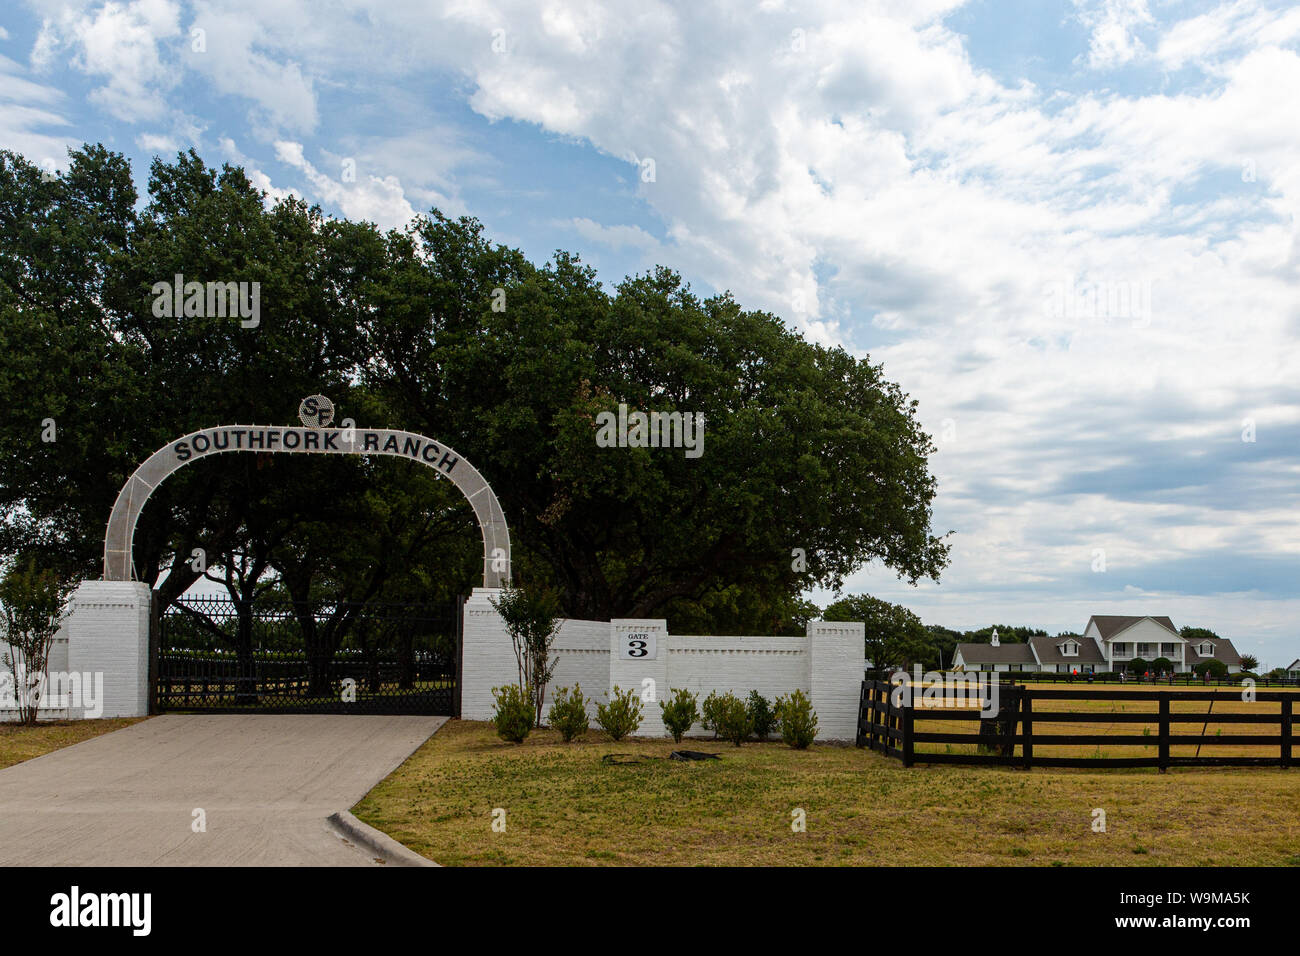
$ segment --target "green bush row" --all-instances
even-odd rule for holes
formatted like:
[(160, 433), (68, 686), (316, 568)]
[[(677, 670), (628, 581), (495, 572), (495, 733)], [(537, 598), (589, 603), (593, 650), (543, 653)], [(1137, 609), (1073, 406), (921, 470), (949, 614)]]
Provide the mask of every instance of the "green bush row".
[[(659, 702), (663, 723), (675, 742), (680, 742), (684, 734), (699, 720), (718, 737), (738, 746), (751, 736), (763, 741), (778, 730), (785, 744), (803, 750), (814, 741), (818, 720), (808, 698), (800, 689), (771, 703), (755, 690), (743, 701), (732, 693), (710, 693), (700, 708), (697, 695), (684, 688), (677, 688), (668, 700)], [(530, 733), (536, 717), (531, 701), (516, 685), (492, 689), (496, 707), (492, 721), (501, 739), (520, 744)], [(607, 703), (597, 705), (597, 724), (615, 742), (635, 733), (642, 723), (642, 702), (633, 690), (623, 691), (616, 686)], [(547, 717), (549, 726), (559, 732), (566, 743), (585, 735), (590, 727), (587, 704), (579, 685), (570, 690), (562, 687), (555, 693)]]

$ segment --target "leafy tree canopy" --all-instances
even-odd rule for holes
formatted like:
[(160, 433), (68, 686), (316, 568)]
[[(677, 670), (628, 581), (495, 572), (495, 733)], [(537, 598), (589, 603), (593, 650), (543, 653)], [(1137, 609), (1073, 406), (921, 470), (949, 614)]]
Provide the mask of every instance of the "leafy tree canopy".
[[(0, 392), (10, 413), (0, 424), (0, 553), (34, 552), (80, 576), (97, 576), (106, 517), (124, 480), (147, 455), (184, 432), (221, 423), (290, 423), (302, 396), (322, 392), (360, 426), (401, 427), (447, 442), (475, 464), (496, 490), (511, 526), (516, 576), (554, 590), (567, 617), (669, 616), (671, 626), (700, 633), (795, 631), (814, 610), (798, 596), (815, 585), (834, 589), (866, 562), (882, 563), (910, 582), (940, 575), (949, 546), (930, 529), (935, 482), (926, 464), (933, 447), (916, 420), (916, 405), (870, 361), (807, 342), (773, 314), (745, 309), (728, 294), (700, 298), (670, 269), (658, 268), (606, 290), (589, 267), (562, 250), (543, 266), (486, 238), (478, 221), (430, 212), (399, 232), (332, 218), (294, 198), (269, 203), (238, 167), (209, 168), (193, 151), (151, 165), (147, 201), (139, 205), (127, 160), (99, 145), (72, 152), (67, 174), (48, 180), (25, 158), (0, 151)], [(219, 455), (184, 468), (154, 491), (136, 533), (134, 566), (168, 603), (198, 580), (191, 553), (201, 547), (215, 565), (243, 563), (253, 582), (299, 594), (376, 595), (443, 587), (453, 593), (473, 584), (480, 544), (468, 507), (429, 475), (351, 457)], [(595, 441), (597, 415), (620, 407), (704, 415), (704, 454), (688, 458), (680, 448), (604, 448)], [(253, 328), (232, 317), (158, 314), (153, 287), (178, 275), (187, 281), (260, 283), (260, 318)]]

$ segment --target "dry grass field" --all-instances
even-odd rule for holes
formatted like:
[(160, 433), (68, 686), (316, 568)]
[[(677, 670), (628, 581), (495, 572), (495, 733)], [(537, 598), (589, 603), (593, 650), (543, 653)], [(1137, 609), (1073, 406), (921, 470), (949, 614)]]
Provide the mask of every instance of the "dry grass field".
[(117, 718), (112, 719), (43, 722), (31, 727), (18, 726), (11, 724), (0, 724), (0, 769), (130, 725), (146, 718)]
[[(736, 747), (714, 740), (682, 745), (721, 754), (722, 760), (688, 763), (665, 759), (675, 745), (664, 740), (609, 741), (593, 730), (586, 740), (565, 745), (553, 731), (537, 731), (522, 746), (502, 742), (487, 723), (451, 721), (353, 809), (359, 817), (439, 863), (447, 865), (1247, 865), (1300, 866), (1300, 769), (1060, 770), (949, 766), (902, 767), (899, 761), (852, 747), (817, 745), (800, 753), (773, 742)], [(806, 814), (807, 832), (792, 831), (792, 811)], [(1106, 813), (1106, 833), (1092, 831), (1095, 808)], [(492, 830), (494, 809), (505, 810), (505, 833)], [(616, 764), (601, 758), (622, 753), (641, 762)]]

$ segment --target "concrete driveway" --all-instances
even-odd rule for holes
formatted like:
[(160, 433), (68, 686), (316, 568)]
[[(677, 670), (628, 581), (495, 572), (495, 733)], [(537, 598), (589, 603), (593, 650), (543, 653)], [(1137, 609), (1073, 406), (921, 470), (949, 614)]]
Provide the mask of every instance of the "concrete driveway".
[[(0, 865), (376, 865), (375, 855), (341, 836), (326, 820), (332, 813), (349, 809), (444, 723), (444, 717), (315, 715), (163, 715), (0, 771)], [(196, 808), (206, 814), (206, 832), (193, 832)]]

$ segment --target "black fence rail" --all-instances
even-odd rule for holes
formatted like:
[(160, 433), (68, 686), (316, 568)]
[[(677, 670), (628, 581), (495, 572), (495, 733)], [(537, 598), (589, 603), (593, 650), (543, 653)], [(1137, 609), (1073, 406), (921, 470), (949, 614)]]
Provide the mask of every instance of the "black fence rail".
[(438, 604), (355, 604), (323, 603), (305, 607), (282, 602), (265, 602), (242, 607), (228, 598), (186, 598), (166, 610), (159, 619), (152, 700), (155, 711), (182, 710), (217, 712), (454, 714), (458, 711), (459, 602)]
[(1156, 686), (1217, 687), (1240, 687), (1243, 680), (1249, 677), (1258, 687), (1300, 687), (1300, 678), (1273, 678), (1241, 674), (1229, 675), (1223, 678), (1203, 677), (1189, 673), (1167, 674), (1149, 677), (1129, 675), (1122, 677), (1116, 672), (1085, 674), (1039, 672), (1027, 671), (1007, 671), (994, 674), (999, 680), (1017, 683), (1112, 684), (1121, 685), (1144, 684)]
[[(1200, 690), (1043, 689), (1007, 683), (983, 684), (990, 707), (916, 706), (915, 698), (923, 692), (919, 684), (904, 690), (888, 681), (866, 680), (862, 685), (857, 744), (901, 760), (905, 767), (917, 763), (1088, 768), (1167, 768), (1187, 766), (1293, 766), (1295, 739), (1293, 717), (1300, 691), (1260, 691), (1246, 698), (1238, 686), (1232, 692)], [(1107, 756), (1102, 748), (1140, 748), (1155, 752), (1138, 756)], [(1074, 749), (1095, 747), (1094, 755), (1042, 753), (1044, 748)], [(1270, 752), (1257, 755), (1201, 753), (1202, 750), (1262, 749)], [(1269, 732), (1223, 733), (1223, 726), (1267, 727)], [(971, 730), (925, 730), (933, 722), (953, 723)], [(1106, 732), (1074, 732), (1075, 725), (1106, 724)], [(1174, 727), (1201, 725), (1200, 733), (1175, 733)], [(1099, 702), (1123, 705), (1117, 708), (1087, 709)], [(1154, 703), (1154, 709), (1128, 710), (1129, 705)], [(1194, 755), (1172, 753), (1173, 748), (1194, 748)], [(1124, 724), (1141, 733), (1114, 732)], [(1239, 703), (1252, 709), (1224, 711)], [(1217, 733), (1206, 733), (1211, 724), (1220, 725)], [(1196, 710), (1176, 710), (1174, 705), (1193, 706)], [(944, 752), (929, 749), (933, 745), (944, 745)], [(953, 751), (954, 746), (968, 746), (968, 751)]]

